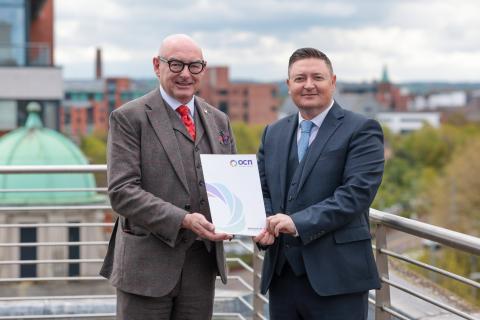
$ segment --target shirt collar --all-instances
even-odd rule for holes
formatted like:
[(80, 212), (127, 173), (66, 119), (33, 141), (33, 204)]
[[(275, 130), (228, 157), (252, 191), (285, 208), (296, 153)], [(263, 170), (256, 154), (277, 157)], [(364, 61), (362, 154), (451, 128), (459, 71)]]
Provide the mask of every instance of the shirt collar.
[(178, 107), (182, 105), (186, 105), (189, 109), (190, 113), (190, 115), (193, 119), (194, 114), (194, 110), (195, 106), (194, 101), (194, 95), (192, 98), (188, 103), (184, 104), (183, 104), (171, 96), (165, 91), (161, 85), (158, 87), (160, 88), (160, 92), (162, 97), (169, 106), (175, 111)]
[[(312, 119), (310, 119), (315, 125), (315, 126), (319, 128), (322, 124), (325, 118), (329, 111), (332, 107), (334, 103), (334, 102), (333, 98), (329, 106), (323, 111)], [(299, 126), (301, 122), (305, 120), (299, 112), (298, 115), (298, 124)]]

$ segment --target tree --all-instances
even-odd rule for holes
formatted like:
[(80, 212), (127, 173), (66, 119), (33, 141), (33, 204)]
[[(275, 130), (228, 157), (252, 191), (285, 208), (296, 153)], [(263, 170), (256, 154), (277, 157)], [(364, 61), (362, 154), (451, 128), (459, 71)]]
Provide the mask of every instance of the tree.
[(242, 122), (234, 122), (232, 126), (236, 142), (237, 150), (239, 154), (256, 154), (258, 150), (264, 126), (260, 125), (248, 125)]
[(435, 183), (426, 191), (424, 197), (430, 198), (430, 204), (427, 208), (429, 212), (423, 212), (428, 215), (433, 223), (463, 232), (472, 234), (478, 236), (480, 233), (480, 197), (478, 196), (480, 193), (480, 137), (477, 136), (471, 139), (470, 143), (466, 144), (454, 154), (452, 161), (446, 166), (444, 175), (437, 179)]
[[(106, 134), (99, 133), (95, 133), (90, 135), (82, 137), (80, 143), (80, 147), (82, 151), (86, 156), (90, 164), (106, 164)], [(102, 173), (95, 173), (95, 178), (98, 186), (107, 186), (106, 178), (106, 174)]]

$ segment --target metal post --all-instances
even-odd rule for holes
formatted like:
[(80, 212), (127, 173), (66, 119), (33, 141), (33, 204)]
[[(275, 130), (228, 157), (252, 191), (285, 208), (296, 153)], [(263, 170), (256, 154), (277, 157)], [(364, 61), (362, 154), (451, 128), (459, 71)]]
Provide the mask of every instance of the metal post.
[[(480, 272), (477, 272), (477, 264), (478, 266), (477, 256), (472, 255), (471, 258), (471, 268), (470, 279), (471, 279), (478, 282), (480, 279)], [(478, 297), (478, 289), (472, 286), (471, 288), (472, 290), (472, 296), (474, 299), (474, 301), (476, 301)]]
[[(387, 247), (386, 230), (387, 228), (381, 224), (377, 224), (376, 227), (375, 237), (376, 241), (376, 262), (379, 273), (381, 279), (384, 278), (389, 279), (388, 262), (388, 256), (382, 253), (380, 249), (386, 249)], [(383, 307), (390, 307), (391, 302), (390, 299), (390, 286), (386, 283), (382, 281), (382, 285), (381, 289), (376, 291), (375, 300), (375, 320), (390, 320), (391, 318), (389, 314), (383, 310)]]
[(253, 270), (254, 268), (253, 277), (253, 285), (254, 289), (253, 294), (253, 320), (263, 320), (263, 315), (265, 303), (260, 297), (260, 280), (263, 261), (259, 257), (260, 252), (256, 245), (254, 245), (253, 262)]

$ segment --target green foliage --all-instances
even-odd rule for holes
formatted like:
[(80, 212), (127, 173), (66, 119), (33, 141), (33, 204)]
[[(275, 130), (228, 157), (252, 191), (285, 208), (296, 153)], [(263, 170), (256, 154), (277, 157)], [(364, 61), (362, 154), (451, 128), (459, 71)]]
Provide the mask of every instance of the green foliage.
[(106, 136), (99, 133), (95, 133), (90, 135), (82, 137), (80, 143), (80, 147), (83, 152), (87, 157), (90, 164), (106, 164)]
[(421, 209), (431, 209), (429, 196), (423, 196), (427, 190), (431, 190), (433, 185), (438, 182), (440, 177), (444, 175), (445, 168), (451, 161), (453, 156), (461, 151), (464, 146), (480, 135), (480, 126), (471, 124), (464, 126), (444, 125), (438, 129), (426, 126), (420, 130), (404, 135), (395, 135), (384, 129), (385, 135), (385, 143), (388, 156), (385, 165), (384, 177), (373, 206), (379, 209), (397, 213), (407, 216)]
[(396, 154), (401, 158), (405, 159), (411, 166), (420, 167), (430, 166), (437, 169), (441, 169), (449, 159), (451, 146), (443, 139), (441, 131), (430, 126), (426, 126), (421, 129), (405, 136), (400, 142)]
[(480, 206), (480, 199), (478, 196), (480, 193), (480, 136), (473, 136), (469, 143), (457, 149), (450, 162), (446, 165), (443, 173), (435, 182), (432, 188), (426, 189), (422, 195), (425, 203), (421, 210), (424, 215), (430, 215), (430, 219), (433, 223), (459, 231), (475, 235), (480, 235), (480, 212), (478, 209)]
[[(480, 272), (480, 262), (478, 257), (450, 248), (442, 247), (441, 249), (436, 251), (424, 250), (423, 254), (419, 259), (420, 261), (457, 274), (470, 279), (471, 274), (475, 272)], [(412, 269), (426, 276), (442, 287), (458, 295), (477, 306), (480, 306), (480, 290), (452, 279), (427, 270), (422, 268), (414, 267)]]
[(232, 127), (236, 141), (237, 151), (240, 154), (256, 154), (258, 150), (261, 138), (263, 132), (264, 126), (260, 125), (248, 125), (242, 122), (236, 122), (232, 124)]
[[(80, 147), (82, 151), (86, 156), (90, 164), (106, 164), (106, 134), (100, 133), (95, 133), (90, 135), (82, 137), (80, 143)], [(95, 177), (97, 186), (107, 186), (106, 178), (106, 174), (102, 173), (95, 173)]]

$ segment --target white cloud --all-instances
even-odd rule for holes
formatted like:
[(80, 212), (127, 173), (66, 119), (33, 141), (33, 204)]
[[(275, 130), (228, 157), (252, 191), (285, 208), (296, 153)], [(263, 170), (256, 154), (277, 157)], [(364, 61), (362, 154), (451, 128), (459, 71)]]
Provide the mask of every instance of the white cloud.
[(474, 0), (376, 1), (330, 1), (298, 0), (294, 2), (285, 0), (247, 0), (243, 1), (183, 0), (153, 0), (135, 1), (129, 0), (83, 1), (64, 0), (56, 2), (56, 55), (58, 63), (64, 65), (65, 75), (69, 77), (84, 77), (93, 73), (94, 47), (101, 46), (104, 50), (105, 72), (140, 77), (151, 77), (151, 58), (163, 38), (170, 33), (189, 33), (202, 45), (209, 65), (230, 65), (232, 77), (238, 79), (274, 80), (284, 78), (289, 55), (298, 47), (311, 46), (319, 48), (331, 57), (339, 79), (358, 80), (371, 80), (379, 77), (384, 64), (388, 65), (391, 78), (398, 81), (417, 80), (479, 80), (480, 62), (480, 20), (477, 16), (480, 9), (480, 2)]

